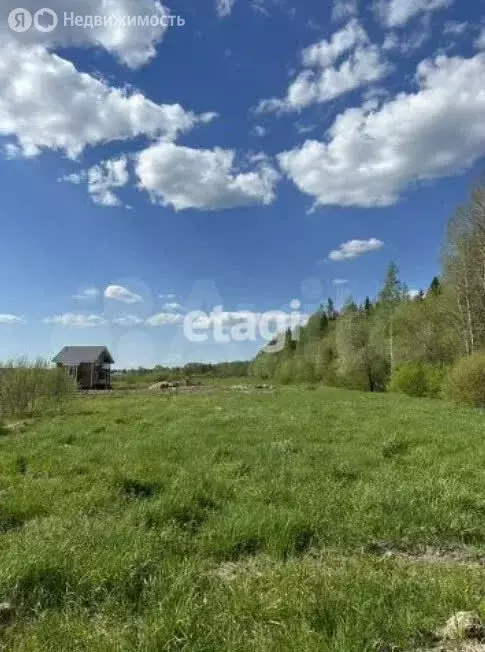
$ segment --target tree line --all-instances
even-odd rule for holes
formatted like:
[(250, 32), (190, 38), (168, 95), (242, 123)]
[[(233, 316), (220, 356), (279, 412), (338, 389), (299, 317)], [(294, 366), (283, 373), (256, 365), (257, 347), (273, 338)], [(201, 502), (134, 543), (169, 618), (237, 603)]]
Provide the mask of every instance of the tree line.
[(428, 287), (412, 295), (400, 278), (397, 266), (391, 262), (378, 296), (373, 299), (368, 297), (358, 305), (350, 296), (341, 309), (337, 311), (331, 299), (311, 316), (306, 326), (284, 334), (284, 346), (279, 353), (271, 353), (263, 349), (251, 364), (250, 373), (262, 379), (273, 379), (282, 383), (303, 382), (322, 382), (326, 384), (375, 391), (398, 388), (400, 383), (414, 385), (426, 377), (422, 394), (438, 395), (453, 365), (462, 358), (475, 355), (485, 349), (485, 184), (474, 189), (468, 203), (459, 207), (449, 222), (439, 275), (431, 279)]

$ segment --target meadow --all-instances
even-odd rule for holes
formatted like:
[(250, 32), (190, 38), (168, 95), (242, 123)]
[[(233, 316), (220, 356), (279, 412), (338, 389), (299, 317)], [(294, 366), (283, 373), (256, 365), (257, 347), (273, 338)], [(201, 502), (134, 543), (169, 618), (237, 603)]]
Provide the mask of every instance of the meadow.
[(125, 392), (79, 396), (65, 412), (11, 420), (0, 432), (0, 601), (10, 605), (0, 615), (0, 649), (6, 651), (174, 651), (221, 652), (414, 650), (426, 646), (432, 632), (457, 610), (485, 610), (485, 419), (484, 412), (426, 399), (304, 386), (276, 388), (272, 391), (220, 389), (170, 395)]

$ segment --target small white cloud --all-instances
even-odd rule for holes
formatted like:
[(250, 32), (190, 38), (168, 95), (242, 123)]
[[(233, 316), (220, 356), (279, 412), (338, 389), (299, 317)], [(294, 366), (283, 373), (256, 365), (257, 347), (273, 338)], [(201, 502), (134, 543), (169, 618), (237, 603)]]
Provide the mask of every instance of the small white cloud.
[(349, 284), (347, 279), (333, 279), (332, 283), (336, 286), (341, 286)]
[(76, 313), (65, 313), (53, 317), (44, 319), (43, 322), (48, 325), (53, 325), (69, 327), (84, 328), (88, 328), (100, 326), (107, 324), (105, 318), (99, 315), (91, 314), (93, 315), (88, 315)]
[(453, 0), (377, 0), (374, 4), (375, 10), (383, 25), (390, 28), (403, 26), (413, 17), (421, 13), (427, 13), (448, 7), (453, 3)]
[[(368, 35), (357, 20), (351, 20), (344, 28), (334, 33), (330, 40), (323, 40), (308, 47), (302, 51), (303, 70), (290, 85), (284, 98), (273, 98), (262, 100), (256, 108), (256, 113), (275, 112), (279, 113), (299, 111), (315, 103), (326, 103), (342, 95), (379, 80), (388, 74), (391, 68), (388, 62), (383, 58), (381, 50), (375, 45), (369, 43)], [(342, 61), (338, 61), (343, 54), (347, 57)]]
[(267, 131), (268, 130), (264, 127), (260, 125), (256, 125), (253, 129), (253, 133), (257, 136), (262, 137), (266, 135)]
[(327, 68), (337, 61), (340, 56), (358, 46), (367, 44), (369, 40), (366, 32), (360, 24), (358, 20), (351, 20), (345, 27), (334, 33), (329, 40), (322, 40), (305, 48), (302, 53), (302, 60), (305, 67), (316, 67)]
[(163, 293), (158, 295), (159, 298), (162, 299), (168, 300), (172, 300), (176, 299), (177, 294), (169, 292), (171, 293)]
[(78, 293), (73, 295), (72, 299), (79, 300), (90, 300), (94, 299), (98, 297), (100, 293), (98, 289), (99, 288), (91, 287), (82, 290)]
[(25, 324), (25, 320), (21, 317), (15, 315), (9, 314), (0, 314), (0, 324), (5, 325), (12, 325)]
[(121, 201), (112, 189), (120, 188), (126, 185), (129, 180), (129, 175), (127, 167), (128, 161), (127, 156), (122, 156), (116, 159), (105, 160), (99, 164), (78, 173), (71, 173), (60, 178), (59, 181), (64, 181), (78, 185), (85, 182), (94, 203), (106, 207), (114, 207), (123, 205)]
[(410, 289), (409, 291), (408, 289), (408, 296), (410, 299), (414, 299), (418, 297), (419, 296), (421, 291), (419, 290), (414, 289)]
[(129, 174), (127, 168), (127, 159), (125, 155), (117, 159), (107, 160), (89, 169), (87, 173), (88, 191), (93, 199), (94, 203), (108, 207), (123, 205), (121, 201), (115, 194), (112, 189), (125, 186), (129, 180)]
[(142, 296), (139, 295), (122, 286), (114, 285), (110, 285), (105, 289), (104, 298), (118, 301), (129, 304), (133, 304), (142, 302), (143, 300)]
[(235, 163), (236, 152), (218, 148), (210, 149), (196, 149), (164, 142), (160, 142), (142, 151), (137, 160), (136, 171), (140, 181), (139, 187), (149, 192), (154, 202), (158, 201), (165, 206), (171, 206), (177, 211), (188, 209), (211, 210), (229, 209), (234, 207), (271, 204), (275, 198), (275, 186), (279, 179), (279, 175), (265, 157), (260, 158), (256, 163), (253, 159), (255, 169), (247, 172), (237, 167)]
[(421, 26), (414, 30), (405, 33), (401, 33), (399, 37), (396, 32), (389, 32), (386, 36), (382, 45), (382, 49), (386, 51), (396, 50), (402, 54), (407, 54), (415, 51), (422, 47), (427, 40), (428, 41), (432, 34), (428, 20), (423, 20)]
[(152, 316), (146, 320), (146, 324), (153, 327), (175, 325), (180, 324), (184, 319), (184, 315), (172, 312), (162, 312)]
[(228, 16), (231, 14), (235, 1), (236, 0), (216, 0), (216, 11), (219, 18), (223, 18)]
[(356, 258), (368, 252), (380, 250), (384, 246), (383, 242), (375, 238), (372, 238), (368, 240), (352, 240), (342, 243), (339, 248), (330, 252), (329, 259), (335, 262), (339, 262)]
[(139, 325), (143, 323), (143, 319), (142, 319), (136, 315), (132, 315), (126, 314), (128, 315), (122, 315), (118, 317), (112, 319), (113, 324), (124, 327), (131, 327)]
[(469, 26), (467, 22), (460, 22), (453, 20), (451, 21), (447, 21), (444, 28), (443, 33), (446, 35), (450, 34), (453, 35), (458, 36), (462, 34), (467, 30)]
[(165, 311), (177, 312), (181, 310), (183, 306), (179, 303), (175, 302), (171, 302), (163, 305), (162, 308)]

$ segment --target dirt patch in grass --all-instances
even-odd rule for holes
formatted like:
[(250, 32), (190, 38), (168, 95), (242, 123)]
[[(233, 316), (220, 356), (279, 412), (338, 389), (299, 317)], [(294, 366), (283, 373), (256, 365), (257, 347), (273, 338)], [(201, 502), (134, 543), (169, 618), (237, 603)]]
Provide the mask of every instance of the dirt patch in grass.
[(274, 561), (267, 555), (260, 555), (252, 557), (247, 557), (238, 561), (227, 561), (223, 562), (209, 572), (210, 576), (215, 577), (226, 582), (231, 582), (245, 576), (258, 577), (262, 577), (267, 573), (269, 568), (274, 565)]
[(383, 542), (373, 542), (362, 549), (362, 554), (369, 554), (377, 557), (381, 559), (392, 559), (401, 560), (412, 563), (441, 564), (453, 564), (485, 566), (485, 553), (469, 547), (443, 548), (428, 546), (419, 546), (406, 548), (397, 546), (395, 544)]

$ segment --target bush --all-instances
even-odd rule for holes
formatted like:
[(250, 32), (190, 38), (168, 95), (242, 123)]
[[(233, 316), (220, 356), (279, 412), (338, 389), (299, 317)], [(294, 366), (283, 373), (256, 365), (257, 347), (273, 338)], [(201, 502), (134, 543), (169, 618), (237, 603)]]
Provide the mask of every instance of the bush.
[(444, 397), (458, 404), (476, 407), (485, 407), (485, 352), (479, 352), (465, 358), (458, 360), (452, 369), (446, 381), (444, 388)]
[(11, 361), (0, 367), (0, 414), (7, 416), (23, 414), (31, 415), (44, 410), (58, 410), (65, 406), (66, 402), (74, 395), (75, 387), (75, 381), (67, 375), (64, 369), (50, 368), (46, 362), (41, 360), (31, 363), (23, 359)]
[(446, 375), (446, 369), (439, 365), (421, 362), (405, 362), (393, 371), (388, 389), (392, 392), (401, 393), (416, 397), (432, 397), (436, 398), (441, 395), (443, 382)]

